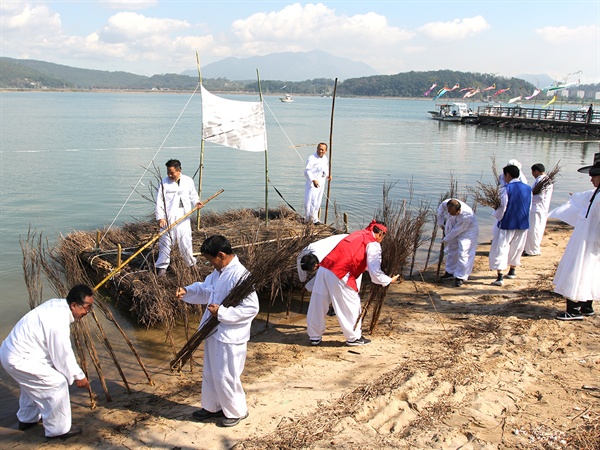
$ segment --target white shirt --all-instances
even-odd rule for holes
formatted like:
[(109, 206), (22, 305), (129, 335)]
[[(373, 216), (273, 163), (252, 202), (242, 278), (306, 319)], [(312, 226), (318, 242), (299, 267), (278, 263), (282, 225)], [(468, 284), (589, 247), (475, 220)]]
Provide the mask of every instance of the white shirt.
[(305, 247), (298, 256), (297, 261), (297, 270), (300, 281), (303, 282), (307, 280), (307, 272), (301, 268), (301, 261), (302, 257), (311, 253), (315, 255), (320, 263), (337, 245), (337, 244), (349, 234), (338, 234), (314, 242)]
[(156, 198), (156, 220), (164, 219), (172, 222), (182, 216), (179, 214), (180, 208), (183, 208), (184, 214), (189, 212), (199, 201), (199, 199), (193, 179), (182, 174), (178, 183), (173, 181), (168, 177), (163, 178), (161, 184), (158, 188)]
[[(236, 344), (247, 342), (250, 338), (251, 323), (259, 310), (259, 303), (257, 293), (253, 292), (242, 300), (238, 306), (232, 307), (226, 307), (221, 304), (234, 287), (247, 276), (248, 272), (236, 255), (231, 262), (219, 272), (215, 270), (202, 282), (197, 282), (186, 287), (187, 293), (183, 296), (183, 300), (191, 304), (220, 304), (217, 317), (219, 324), (212, 336), (223, 343)], [(210, 319), (211, 314), (207, 307), (200, 322), (200, 328)]]
[(78, 364), (72, 348), (70, 326), (75, 321), (66, 299), (51, 299), (43, 303), (26, 314), (15, 326), (2, 344), (2, 351), (7, 351), (17, 357), (37, 362), (42, 365), (50, 365), (64, 376), (70, 385), (75, 380), (85, 379), (85, 375)]
[(305, 169), (304, 174), (308, 182), (312, 182), (312, 180), (321, 180), (329, 176), (329, 166), (327, 154), (320, 158), (316, 152), (310, 156), (307, 160)]

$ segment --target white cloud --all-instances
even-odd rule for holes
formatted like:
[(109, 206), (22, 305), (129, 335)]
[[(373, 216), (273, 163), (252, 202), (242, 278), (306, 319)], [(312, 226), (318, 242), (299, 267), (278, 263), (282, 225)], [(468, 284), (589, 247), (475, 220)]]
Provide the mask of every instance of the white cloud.
[(472, 18), (456, 19), (449, 22), (431, 22), (419, 28), (421, 32), (432, 39), (450, 41), (461, 40), (475, 36), (490, 28), (490, 26), (483, 16), (478, 15)]
[(37, 36), (42, 33), (55, 33), (59, 31), (61, 27), (61, 23), (60, 16), (56, 13), (51, 12), (46, 6), (37, 6), (33, 7), (28, 4), (17, 2), (0, 2), (0, 22), (3, 33), (3, 40), (8, 33), (10, 36), (19, 35), (30, 35)]
[(134, 41), (151, 38), (154, 36), (166, 36), (170, 33), (189, 28), (190, 24), (186, 21), (170, 19), (161, 19), (151, 18), (132, 12), (121, 12), (110, 17), (106, 25), (99, 34), (101, 39), (109, 43), (130, 41)]
[(582, 26), (574, 28), (569, 28), (565, 26), (555, 27), (547, 26), (535, 30), (536, 34), (541, 37), (544, 41), (554, 44), (569, 44), (585, 45), (584, 43), (592, 41), (598, 41), (600, 34), (600, 28), (597, 26)]
[(336, 15), (335, 11), (320, 3), (303, 5), (296, 3), (277, 11), (256, 13), (245, 19), (236, 20), (232, 25), (232, 32), (238, 45), (237, 54), (243, 56), (288, 51), (307, 51), (318, 49), (338, 55), (362, 60), (368, 63), (375, 53), (385, 53), (385, 49), (412, 38), (414, 33), (388, 25), (386, 17), (372, 12), (352, 16)]
[(131, 10), (136, 10), (143, 9), (154, 6), (158, 5), (158, 0), (108, 0), (101, 2), (105, 7), (110, 9)]

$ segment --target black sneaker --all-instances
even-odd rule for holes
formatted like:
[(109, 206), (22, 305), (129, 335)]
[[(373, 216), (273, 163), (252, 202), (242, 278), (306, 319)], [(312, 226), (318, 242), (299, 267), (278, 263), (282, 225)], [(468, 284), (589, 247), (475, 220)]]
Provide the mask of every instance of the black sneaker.
[(361, 337), (355, 340), (351, 341), (346, 341), (346, 344), (349, 346), (359, 346), (366, 345), (371, 343), (371, 340), (365, 338), (361, 336)]
[(444, 275), (439, 278), (442, 280), (446, 280), (454, 278), (454, 275), (447, 272), (446, 271)]
[(330, 317), (336, 316), (336, 314), (334, 308), (331, 306), (330, 305), (328, 312), (327, 311), (327, 316), (332, 316)]
[(318, 338), (320, 339), (310, 339), (310, 342), (311, 346), (317, 346), (321, 344), (322, 340), (322, 339)]
[(19, 421), (18, 424), (18, 428), (20, 431), (24, 431), (37, 425), (41, 422), (37, 421), (39, 422), (23, 422)]
[(63, 439), (63, 440), (82, 434), (82, 428), (78, 427), (72, 427), (69, 431), (61, 435), (53, 436), (46, 436), (47, 439)]
[(224, 417), (217, 422), (217, 426), (222, 427), (232, 427), (237, 425), (242, 420), (248, 417), (248, 412), (244, 417), (236, 418), (230, 418)]
[(576, 311), (568, 312), (570, 311), (566, 311), (562, 313), (559, 313), (556, 317), (557, 320), (569, 321), (572, 320), (583, 320), (583, 315), (580, 311)]
[(464, 280), (460, 279), (456, 279), (455, 282), (455, 287), (460, 287), (464, 284)]
[(220, 410), (216, 412), (211, 412), (203, 408), (195, 411), (191, 414), (193, 418), (199, 421), (204, 421), (213, 418), (221, 418), (225, 417), (223, 412), (224, 411)]
[(594, 316), (595, 314), (594, 310), (592, 308), (588, 308), (582, 307), (581, 310), (581, 314), (584, 316)]

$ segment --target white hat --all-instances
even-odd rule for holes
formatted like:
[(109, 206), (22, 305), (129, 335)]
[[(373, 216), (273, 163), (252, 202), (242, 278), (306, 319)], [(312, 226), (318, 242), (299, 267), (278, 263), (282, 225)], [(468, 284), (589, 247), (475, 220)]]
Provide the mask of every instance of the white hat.
[(507, 165), (511, 166), (509, 165), (515, 166), (519, 168), (520, 171), (522, 167), (522, 165), (519, 161), (515, 159), (512, 159), (508, 161)]

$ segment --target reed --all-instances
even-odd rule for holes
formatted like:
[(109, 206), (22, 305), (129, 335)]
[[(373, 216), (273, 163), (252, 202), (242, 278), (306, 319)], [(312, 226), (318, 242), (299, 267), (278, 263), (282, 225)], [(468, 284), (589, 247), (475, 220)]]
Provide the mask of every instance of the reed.
[(495, 210), (500, 206), (500, 187), (498, 182), (499, 178), (498, 171), (497, 171), (495, 158), (493, 155), (490, 159), (492, 164), (493, 181), (489, 184), (478, 180), (476, 186), (468, 186), (467, 190), (473, 197), (474, 203), (490, 207)]
[[(385, 183), (383, 187), (383, 199), (382, 206), (375, 216), (385, 224), (388, 230), (382, 242), (382, 257), (381, 268), (387, 275), (403, 274), (407, 267), (409, 260), (411, 260), (411, 271), (413, 266), (417, 250), (426, 240), (423, 234), (430, 213), (429, 202), (421, 201), (415, 208), (412, 204), (412, 187), (409, 187), (409, 200), (390, 200), (390, 192), (396, 183)], [(369, 332), (373, 333), (378, 324), (379, 318), (389, 286), (383, 286), (374, 283), (370, 290), (360, 317), (363, 321), (371, 308), (371, 320), (368, 328)]]

